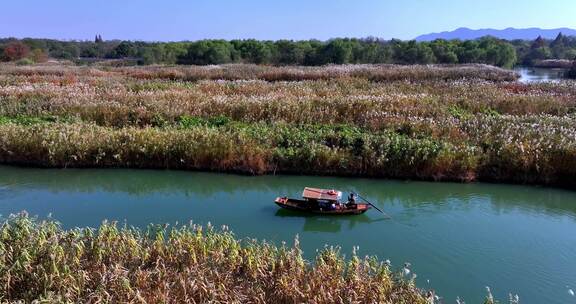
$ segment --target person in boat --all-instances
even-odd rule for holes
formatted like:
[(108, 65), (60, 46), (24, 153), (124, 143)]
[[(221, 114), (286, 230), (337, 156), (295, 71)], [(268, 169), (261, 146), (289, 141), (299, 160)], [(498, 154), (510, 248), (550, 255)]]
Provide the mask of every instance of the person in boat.
[(323, 210), (330, 210), (332, 211), (337, 209), (337, 206), (335, 202), (325, 201), (315, 201), (315, 204), (318, 209)]
[(357, 208), (356, 197), (355, 193), (351, 192), (348, 197), (348, 201), (346, 205), (349, 208)]

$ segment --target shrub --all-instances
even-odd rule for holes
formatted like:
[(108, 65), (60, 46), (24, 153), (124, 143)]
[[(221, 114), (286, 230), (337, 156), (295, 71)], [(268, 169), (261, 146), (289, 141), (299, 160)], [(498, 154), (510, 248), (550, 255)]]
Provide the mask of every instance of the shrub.
[(48, 55), (44, 50), (40, 49), (35, 49), (30, 53), (29, 57), (33, 62), (38, 63), (43, 63), (47, 61), (48, 61)]
[(22, 58), (24, 59), (20, 59), (16, 61), (16, 64), (20, 66), (33, 65), (34, 63), (34, 61), (28, 58)]

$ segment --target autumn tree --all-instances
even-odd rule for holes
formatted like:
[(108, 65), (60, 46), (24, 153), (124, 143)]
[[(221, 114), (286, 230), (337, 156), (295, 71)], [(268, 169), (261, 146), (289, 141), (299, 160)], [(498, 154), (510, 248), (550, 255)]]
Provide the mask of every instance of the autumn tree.
[(29, 47), (25, 44), (19, 41), (14, 41), (9, 43), (8, 44), (4, 49), (4, 58), (9, 61), (13, 61), (18, 60), (24, 58), (28, 55), (30, 51)]
[(29, 56), (31, 60), (32, 60), (36, 63), (42, 63), (48, 61), (48, 55), (45, 50), (39, 49), (34, 49), (30, 54)]

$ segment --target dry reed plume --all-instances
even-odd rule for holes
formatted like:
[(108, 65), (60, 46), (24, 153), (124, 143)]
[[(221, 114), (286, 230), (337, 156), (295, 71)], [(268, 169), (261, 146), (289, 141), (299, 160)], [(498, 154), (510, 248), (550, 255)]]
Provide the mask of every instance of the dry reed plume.
[(388, 265), (374, 258), (353, 256), (346, 261), (337, 249), (327, 248), (319, 252), (312, 265), (304, 260), (297, 239), (294, 247), (277, 246), (252, 240), (239, 241), (224, 227), (221, 231), (194, 225), (167, 228), (163, 226), (151, 226), (145, 231), (129, 228), (118, 228), (116, 224), (104, 223), (97, 229), (83, 229), (63, 230), (53, 221), (37, 221), (23, 214), (7, 219), (0, 228), (0, 302), (21, 302), (144, 303), (404, 303), (409, 304), (426, 303), (423, 293), (415, 287), (413, 281), (392, 272)]

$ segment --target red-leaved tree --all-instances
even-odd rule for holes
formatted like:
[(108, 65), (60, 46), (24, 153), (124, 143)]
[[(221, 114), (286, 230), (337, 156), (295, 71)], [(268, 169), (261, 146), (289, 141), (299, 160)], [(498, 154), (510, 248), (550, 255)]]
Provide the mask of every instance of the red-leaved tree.
[(18, 60), (24, 58), (29, 54), (30, 50), (28, 46), (23, 43), (19, 41), (13, 41), (8, 44), (4, 49), (4, 57), (9, 61), (13, 61)]

